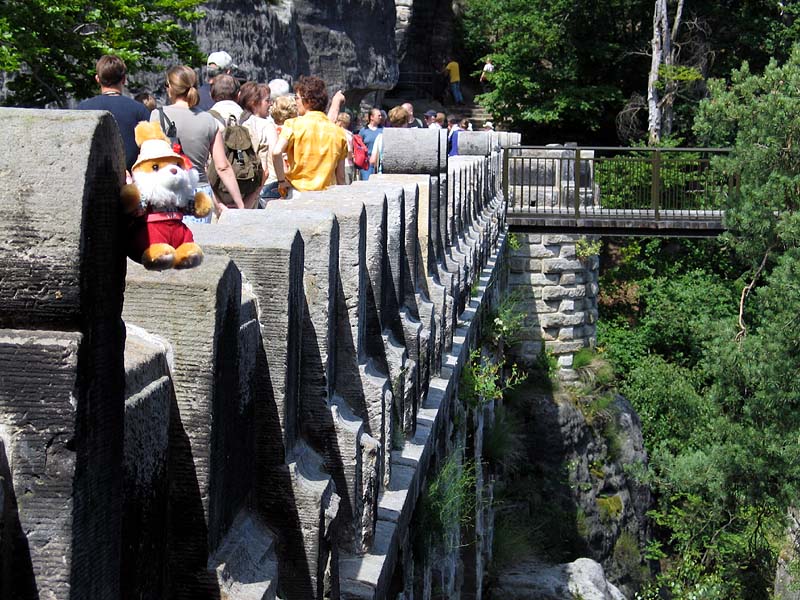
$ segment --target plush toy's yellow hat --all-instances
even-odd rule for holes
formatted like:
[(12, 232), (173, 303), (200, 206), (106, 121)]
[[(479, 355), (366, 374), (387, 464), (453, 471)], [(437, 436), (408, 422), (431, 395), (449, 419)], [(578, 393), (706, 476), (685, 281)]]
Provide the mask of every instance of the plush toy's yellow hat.
[(167, 158), (176, 158), (183, 164), (183, 157), (173, 150), (168, 139), (164, 134), (159, 123), (142, 121), (138, 123), (135, 129), (135, 138), (136, 142), (140, 147), (140, 153), (136, 161), (132, 167), (132, 171), (136, 169), (138, 165), (146, 161)]

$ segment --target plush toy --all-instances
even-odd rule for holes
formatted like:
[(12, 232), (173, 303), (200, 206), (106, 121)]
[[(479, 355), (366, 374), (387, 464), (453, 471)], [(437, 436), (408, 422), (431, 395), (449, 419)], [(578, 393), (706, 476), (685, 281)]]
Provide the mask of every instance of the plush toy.
[(159, 123), (142, 121), (135, 127), (135, 137), (141, 151), (131, 170), (133, 183), (123, 186), (122, 199), (126, 212), (133, 216), (129, 241), (129, 256), (151, 270), (163, 270), (173, 268), (190, 268), (199, 265), (203, 258), (202, 249), (194, 241), (191, 231), (182, 221), (184, 213), (203, 218), (212, 210), (212, 202), (208, 195), (202, 192), (193, 192), (198, 182), (197, 170), (184, 168), (184, 158), (173, 150)]

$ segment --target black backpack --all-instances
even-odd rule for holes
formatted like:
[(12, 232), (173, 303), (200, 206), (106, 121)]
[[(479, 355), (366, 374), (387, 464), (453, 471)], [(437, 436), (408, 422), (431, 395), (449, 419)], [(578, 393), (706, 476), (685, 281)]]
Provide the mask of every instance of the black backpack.
[[(242, 198), (260, 188), (264, 174), (263, 167), (252, 144), (249, 130), (242, 123), (250, 116), (250, 112), (244, 111), (238, 120), (231, 114), (227, 124), (218, 112), (212, 110), (208, 112), (226, 126), (222, 134), (226, 155), (236, 177)], [(220, 179), (212, 160), (208, 169), (208, 177), (209, 183), (218, 199), (228, 206), (234, 206), (234, 200)]]
[(160, 123), (162, 130), (169, 140), (172, 150), (176, 153), (180, 155), (183, 160), (184, 166), (187, 170), (193, 167), (191, 160), (187, 157), (183, 151), (180, 139), (177, 135), (176, 124), (166, 116), (163, 108), (159, 107), (158, 110), (160, 117)]

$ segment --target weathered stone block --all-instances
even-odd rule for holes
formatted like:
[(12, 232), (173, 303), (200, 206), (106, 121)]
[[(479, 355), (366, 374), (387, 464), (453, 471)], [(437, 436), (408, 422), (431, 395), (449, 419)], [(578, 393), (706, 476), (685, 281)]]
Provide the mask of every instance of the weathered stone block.
[(573, 364), (574, 358), (572, 354), (562, 355), (557, 357), (558, 366), (562, 368), (571, 368)]
[(562, 354), (574, 353), (586, 346), (583, 340), (576, 340), (574, 341), (555, 341), (547, 343), (547, 348), (552, 352), (559, 355)]
[(491, 132), (479, 131), (459, 131), (458, 146), (459, 155), (463, 156), (472, 155), (485, 156), (489, 154), (491, 150)]
[(558, 335), (558, 340), (566, 341), (570, 341), (576, 338), (575, 331), (576, 329), (580, 330), (580, 328), (564, 327), (559, 330)]
[(511, 273), (508, 280), (509, 284), (525, 288), (551, 286), (555, 286), (559, 284), (559, 276), (556, 274), (547, 274), (539, 273), (526, 272), (522, 273)]
[(287, 464), (268, 467), (265, 476), (260, 479), (254, 499), (258, 512), (280, 526), (281, 550), (278, 554), (280, 596), (289, 600), (323, 599), (324, 588), (338, 581), (338, 562), (334, 531), (338, 514), (340, 501), (331, 478), (321, 469), (322, 459), (301, 441), (295, 445), (287, 456)]
[(239, 342), (242, 274), (228, 258), (208, 253), (201, 267), (186, 271), (153, 272), (131, 262), (128, 269), (124, 319), (168, 340), (174, 349), (174, 368), (172, 372), (177, 404), (170, 417), (171, 529), (176, 541), (171, 548), (170, 567), (174, 594), (189, 598), (208, 585), (209, 574), (206, 565), (209, 551), (217, 547), (252, 489), (253, 455), (253, 412), (240, 410)]
[[(247, 281), (248, 288), (258, 302), (262, 349), (256, 349), (257, 354), (263, 356), (266, 381), (259, 386), (261, 395), (256, 404), (255, 417), (259, 427), (257, 444), (259, 464), (282, 462), (282, 449), (292, 447), (299, 434), (298, 418), (301, 339), (305, 305), (303, 299), (304, 243), (296, 227), (278, 228), (267, 233), (266, 222), (258, 223), (214, 226), (193, 225), (194, 238), (208, 253), (231, 258)], [(282, 434), (276, 437), (275, 427), (279, 422)]]
[(429, 380), (431, 370), (435, 369), (435, 357), (440, 355), (439, 350), (442, 346), (442, 312), (436, 310), (432, 298), (440, 298), (438, 305), (444, 305), (445, 289), (433, 280), (429, 260), (434, 255), (430, 247), (430, 200), (431, 178), (426, 175), (402, 175), (380, 174), (370, 176), (370, 182), (383, 183), (395, 183), (403, 185), (405, 196), (406, 220), (406, 257), (408, 264), (406, 271), (410, 277), (405, 304), (410, 307), (412, 316), (419, 318), (422, 326), (420, 347), (426, 349), (428, 359), (410, 357), (417, 361), (420, 369), (421, 393), (425, 393), (425, 383)]
[[(121, 513), (124, 366), (123, 361), (124, 327), (120, 319), (125, 269), (124, 233), (120, 216), (119, 190), (124, 181), (124, 157), (117, 127), (111, 115), (104, 112), (0, 109), (4, 125), (0, 148), (0, 244), (0, 326), (79, 332), (84, 335), (78, 368), (80, 385), (74, 391), (78, 437), (74, 440), (76, 472), (85, 474), (74, 481), (75, 497), (72, 552), (75, 558), (60, 562), (72, 572), (70, 583), (73, 595), (99, 598), (118, 597)], [(31, 173), (42, 173), (46, 164), (47, 177), (31, 177)], [(58, 190), (58, 210), (54, 210), (54, 190)]]
[(566, 287), (558, 285), (560, 286), (551, 286), (542, 288), (542, 298), (545, 300), (553, 300), (583, 298), (586, 294), (586, 289), (583, 287)]
[(558, 253), (553, 251), (553, 248), (544, 246), (537, 243), (529, 243), (524, 245), (518, 250), (512, 251), (512, 256), (518, 256), (528, 258), (551, 258), (558, 257)]
[(249, 600), (270, 600), (277, 598), (278, 586), (278, 559), (276, 553), (276, 540), (274, 535), (256, 514), (250, 511), (242, 511), (237, 516), (219, 548), (209, 560), (209, 567), (216, 575), (222, 598)]
[[(331, 545), (328, 534), (308, 526), (318, 522), (319, 513), (330, 494), (316, 489), (315, 478), (323, 465), (337, 480), (346, 501), (344, 539), (360, 547), (369, 541), (353, 537), (370, 526), (362, 523), (360, 499), (363, 485), (360, 468), (362, 421), (351, 414), (345, 403), (336, 404), (330, 393), (328, 375), (333, 376), (335, 355), (333, 351), (338, 281), (338, 223), (331, 212), (323, 209), (317, 212), (299, 210), (292, 212), (270, 210), (234, 217), (237, 223), (209, 229), (202, 227), (198, 238), (208, 248), (224, 251), (239, 263), (259, 302), (265, 355), (275, 398), (283, 397), (283, 407), (277, 400), (278, 413), (285, 415), (283, 420), (287, 452), (297, 455), (298, 434), (320, 449), (319, 455), (307, 449), (300, 452), (300, 464), (289, 463), (287, 468), (296, 475), (290, 478), (282, 468), (263, 468), (275, 461), (260, 451), (259, 475), (272, 491), (272, 498), (305, 496), (309, 503), (295, 506), (293, 513), (303, 532), (280, 558), (281, 579), (289, 578), (298, 556), (313, 556), (323, 563), (308, 570), (307, 578), (300, 577), (299, 589), (320, 590)], [(277, 366), (296, 363), (283, 380), (292, 383), (275, 388), (273, 360)], [(297, 232), (299, 226), (311, 244), (307, 268), (302, 270), (303, 244)], [(257, 420), (261, 425), (259, 439), (268, 433), (269, 411)], [(296, 305), (295, 317), (284, 312), (287, 303)], [(288, 535), (285, 521), (275, 521), (283, 536)], [(274, 294), (285, 291), (295, 290), (284, 300)], [(305, 300), (299, 278), (305, 272)], [(302, 378), (295, 370), (302, 363)], [(301, 355), (295, 359), (295, 347)], [(309, 468), (312, 475), (303, 475)]]
[(305, 304), (301, 363), (299, 423), (302, 434), (322, 457), (326, 471), (331, 474), (342, 501), (340, 505), (338, 544), (363, 552), (370, 544), (374, 527), (374, 512), (371, 508), (377, 484), (377, 472), (374, 465), (362, 465), (362, 454), (378, 453), (377, 442), (363, 432), (363, 420), (353, 414), (346, 402), (334, 392), (336, 349), (335, 337), (339, 280), (339, 231), (338, 222), (332, 212), (324, 208), (315, 211), (302, 209), (280, 210), (273, 203), (264, 211), (241, 211), (224, 221), (238, 228), (247, 223), (254, 226), (260, 224), (263, 231), (299, 229), (305, 242)]
[[(353, 198), (354, 188), (338, 186), (322, 192), (305, 193), (301, 199), (269, 204), (270, 210), (329, 209), (336, 215), (340, 230), (339, 286), (337, 303), (336, 364), (334, 388), (345, 400), (355, 414), (364, 420), (366, 432), (380, 442), (381, 448), (381, 479), (389, 476), (388, 454), (383, 451), (391, 437), (392, 393), (389, 383), (382, 332), (367, 262), (367, 213), (364, 202)], [(377, 338), (369, 333), (378, 331)], [(375, 247), (382, 247), (373, 243), (373, 259)]]
[(565, 244), (560, 247), (560, 250), (558, 255), (560, 258), (571, 259), (576, 258), (576, 249), (574, 244)]
[(69, 330), (80, 330), (87, 322), (120, 317), (125, 267), (125, 253), (119, 192), (124, 182), (125, 166), (121, 140), (116, 123), (109, 113), (98, 111), (64, 111), (0, 108), (3, 130), (0, 148), (0, 274), (0, 327)]
[[(383, 172), (389, 174), (426, 174), (435, 175), (443, 170), (447, 160), (446, 151), (442, 153), (441, 130), (421, 129), (385, 128), (384, 145)], [(407, 148), (413, 148), (414, 152), (409, 152)]]
[(552, 341), (557, 340), (560, 329), (559, 327), (550, 327), (544, 328), (543, 326), (542, 331), (542, 339), (549, 342)]
[[(78, 383), (78, 357), (82, 338), (81, 334), (43, 331), (0, 330), (0, 364), (7, 365), (0, 377), (0, 441), (6, 450), (0, 457), (8, 465), (3, 469), (9, 500), (4, 514), (0, 546), (7, 548), (15, 544), (15, 553), (1, 556), (4, 572), (28, 576), (32, 580), (15, 582), (24, 599), (38, 596), (37, 589), (46, 592), (46, 598), (69, 598), (75, 572), (88, 568), (74, 563), (80, 560), (73, 542), (77, 538), (83, 542), (81, 549), (88, 558), (93, 552), (91, 530), (77, 531), (76, 508), (73, 489), (77, 482), (75, 389)], [(99, 597), (112, 598), (108, 590), (98, 586), (95, 590)], [(85, 597), (92, 597), (87, 588), (80, 588)]]
[(172, 348), (162, 339), (132, 325), (128, 325), (125, 349), (125, 431), (124, 435), (122, 553), (121, 589), (123, 598), (158, 598), (168, 594), (167, 579), (167, 538), (169, 487), (168, 469), (170, 413), (175, 402), (175, 396), (169, 370), (168, 357), (172, 355)]
[(557, 258), (559, 259), (542, 259), (542, 271), (546, 273), (561, 273), (565, 271), (578, 271), (584, 268), (583, 264), (577, 260), (572, 260)]
[(559, 301), (546, 301), (540, 300), (536, 302), (536, 311), (540, 314), (544, 314), (557, 312), (559, 308)]
[(542, 315), (540, 320), (543, 327), (565, 327), (583, 325), (586, 320), (586, 313), (563, 314), (555, 313), (554, 314)]
[(545, 234), (543, 237), (543, 244), (574, 244), (581, 236), (576, 235), (562, 234)]

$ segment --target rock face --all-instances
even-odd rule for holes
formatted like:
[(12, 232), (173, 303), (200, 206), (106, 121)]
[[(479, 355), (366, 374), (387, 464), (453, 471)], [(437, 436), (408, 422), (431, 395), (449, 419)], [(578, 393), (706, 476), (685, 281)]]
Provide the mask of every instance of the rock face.
[[(112, 115), (98, 111), (59, 111), (3, 109), (4, 135), (0, 141), (0, 212), (5, 216), (0, 227), (0, 486), (0, 597), (80, 598), (119, 598), (120, 539), (122, 524), (122, 479), (124, 387), (124, 328), (121, 318), (125, 269), (119, 194), (124, 178), (124, 153)], [(57, 165), (51, 149), (61, 148), (66, 159)], [(64, 200), (54, 212), (53, 190)], [(40, 177), (43, 163), (51, 165), (49, 177)]]
[[(214, 51), (225, 50), (232, 56), (244, 76), (255, 81), (266, 82), (276, 77), (294, 81), (301, 75), (316, 75), (326, 81), (330, 92), (340, 89), (346, 93), (348, 106), (355, 107), (369, 93), (390, 90), (398, 83), (401, 63), (405, 72), (429, 74), (439, 69), (452, 48), (455, 31), (455, 3), (449, 0), (291, 0), (211, 0), (200, 6), (206, 16), (191, 26), (201, 52), (206, 55)], [(131, 77), (131, 90), (136, 91), (147, 89), (158, 95), (163, 94), (163, 71), (152, 73), (137, 73)], [(0, 100), (7, 96), (6, 74), (0, 71)]]
[(331, 90), (341, 89), (346, 92), (348, 105), (355, 106), (367, 93), (392, 89), (397, 84), (401, 69), (415, 79), (419, 73), (430, 74), (440, 68), (454, 46), (455, 24), (460, 3), (449, 0), (285, 0), (257, 2), (212, 0), (202, 5), (207, 17), (192, 26), (199, 46), (205, 54), (218, 50), (227, 50), (248, 77), (261, 82), (280, 77), (292, 80), (304, 74), (312, 74), (323, 78)]
[(500, 583), (493, 592), (493, 597), (505, 600), (563, 600), (571, 598), (580, 598), (584, 600), (624, 600), (625, 596), (612, 584), (606, 581), (603, 568), (599, 563), (587, 558), (581, 558), (571, 563), (549, 565), (533, 561), (523, 562), (502, 572), (499, 577)]
[(792, 574), (791, 566), (798, 558), (800, 543), (800, 511), (796, 508), (790, 508), (788, 516), (788, 523), (785, 542), (782, 550), (778, 558), (774, 591), (775, 598), (781, 600), (800, 600), (800, 592), (797, 588), (796, 576)]
[(251, 78), (258, 81), (267, 81), (276, 77), (295, 79), (301, 75), (313, 74), (325, 80), (331, 90), (342, 89), (348, 92), (348, 102), (361, 91), (392, 89), (398, 78), (398, 57), (395, 41), (396, 5), (392, 0), (281, 0), (277, 3), (240, 0), (234, 1), (211, 0), (202, 6), (207, 16), (193, 26), (199, 48), (206, 54), (218, 50), (225, 50), (234, 58), (234, 62)]
[(453, 46), (455, 31), (455, 17), (460, 3), (449, 0), (396, 0), (397, 26), (396, 43), (403, 72), (422, 72), (440, 69)]
[(584, 516), (584, 525), (582, 529), (591, 557), (602, 563), (611, 580), (625, 588), (635, 583), (639, 575), (642, 548), (646, 539), (647, 523), (645, 514), (650, 504), (650, 490), (634, 481), (624, 470), (627, 465), (639, 465), (648, 462), (644, 448), (639, 417), (625, 398), (618, 395), (604, 412), (593, 415), (585, 409), (581, 410), (568, 401), (557, 404), (559, 430), (566, 463), (573, 467), (569, 475), (578, 509)]
[[(551, 393), (522, 389), (514, 393), (525, 397), (526, 467), (504, 483), (508, 489), (526, 488), (530, 493), (514, 495), (515, 511), (532, 514), (530, 527), (538, 530), (543, 538), (536, 547), (543, 549), (536, 555), (539, 560), (560, 563), (584, 556), (601, 563), (606, 575), (628, 596), (632, 596), (641, 583), (646, 572), (642, 557), (648, 534), (647, 511), (650, 505), (650, 491), (627, 474), (626, 468), (647, 463), (638, 416), (625, 398), (573, 390)], [(494, 574), (498, 585), (504, 585), (504, 573)]]

